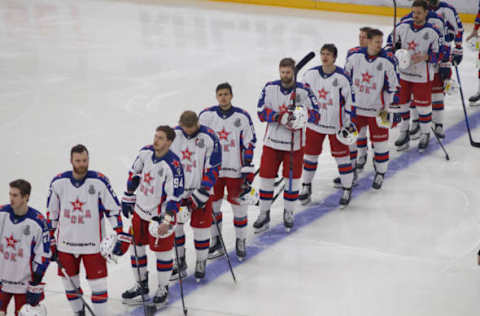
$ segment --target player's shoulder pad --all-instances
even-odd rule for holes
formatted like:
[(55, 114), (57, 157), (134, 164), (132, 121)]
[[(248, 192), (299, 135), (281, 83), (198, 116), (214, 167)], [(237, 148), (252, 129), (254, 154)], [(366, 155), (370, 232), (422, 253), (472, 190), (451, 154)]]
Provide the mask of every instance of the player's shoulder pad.
[(454, 6), (444, 1), (439, 1), (439, 8), (447, 8), (453, 11), (456, 16), (457, 14), (457, 12)]
[(265, 86), (265, 88), (269, 86), (280, 86), (281, 82), (280, 80), (274, 80), (276, 81), (271, 81), (266, 83)]
[(348, 50), (347, 54), (347, 58), (356, 54), (364, 54), (366, 52), (366, 48), (358, 46), (353, 48), (352, 48)]
[(349, 82), (351, 81), (351, 79), (349, 75), (347, 75), (342, 67), (336, 66), (335, 73), (341, 75), (343, 77)]
[(51, 183), (52, 184), (57, 181), (63, 179), (67, 178), (68, 179), (72, 178), (72, 171), (67, 171), (65, 172), (57, 174), (52, 180)]
[(245, 116), (250, 120), (251, 120), (250, 114), (245, 110), (239, 107), (233, 106), (232, 107), (232, 108), (234, 112), (234, 113), (238, 113)]
[(209, 135), (213, 142), (218, 141), (218, 140), (217, 136), (214, 130), (204, 125), (200, 125), (199, 133), (203, 133)]
[(384, 49), (386, 48), (382, 48), (379, 54), (380, 57), (385, 59), (389, 61), (392, 65), (394, 65), (396, 64), (393, 53), (389, 50)]
[(0, 205), (0, 212), (10, 212), (11, 208), (12, 207), (8, 204), (4, 204), (6, 205)]
[(213, 112), (217, 111), (218, 105), (214, 105), (216, 106), (211, 106), (206, 108), (200, 112), (198, 116), (200, 116), (205, 113), (209, 112)]
[(86, 178), (97, 179), (101, 181), (103, 183), (107, 185), (110, 185), (109, 180), (104, 174), (93, 170), (89, 170), (87, 173), (87, 174)]
[(164, 159), (167, 163), (171, 169), (174, 176), (178, 176), (183, 175), (183, 170), (181, 167), (181, 163), (179, 157), (174, 153), (170, 149), (164, 157)]
[(28, 211), (27, 212), (26, 217), (31, 220), (38, 224), (41, 228), (43, 231), (48, 230), (48, 227), (46, 219), (44, 215), (39, 211), (31, 207), (28, 207)]
[(408, 19), (411, 19), (413, 14), (412, 13), (411, 11), (410, 13), (409, 13), (406, 15), (402, 17), (401, 16), (400, 22), (404, 21)]
[(140, 151), (152, 151), (153, 153), (154, 149), (152, 144), (148, 144), (150, 145), (146, 145), (141, 148)]
[(428, 28), (433, 30), (440, 38), (441, 36), (441, 34), (439, 29), (432, 24), (427, 22), (426, 24), (425, 22), (424, 28)]

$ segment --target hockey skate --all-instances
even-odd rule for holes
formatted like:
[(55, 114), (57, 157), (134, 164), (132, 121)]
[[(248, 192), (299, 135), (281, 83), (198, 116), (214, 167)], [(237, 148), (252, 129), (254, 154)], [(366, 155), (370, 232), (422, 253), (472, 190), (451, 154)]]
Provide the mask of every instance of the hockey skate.
[(421, 136), (420, 129), (420, 125), (418, 121), (418, 120), (412, 122), (412, 128), (408, 131), (411, 140), (415, 140), (420, 138)]
[(224, 250), (221, 244), (219, 236), (217, 236), (213, 239), (212, 244), (209, 249), (208, 259), (214, 259), (224, 255)]
[(420, 141), (418, 147), (418, 151), (420, 152), (424, 152), (427, 148), (429, 144), (430, 133), (423, 133)]
[(341, 198), (339, 202), (339, 203), (342, 209), (343, 208), (347, 207), (350, 202), (352, 190), (351, 188), (343, 188), (343, 193)]
[(170, 278), (170, 281), (174, 281), (178, 279), (179, 278), (178, 271), (180, 266), (181, 275), (182, 279), (187, 277), (187, 267), (186, 260), (185, 256), (181, 256), (183, 257), (179, 257), (179, 259), (180, 263), (177, 262), (176, 261), (172, 270), (172, 274)]
[(237, 238), (236, 241), (236, 255), (239, 261), (243, 261), (243, 260), (246, 256), (246, 240), (244, 239)]
[(373, 188), (377, 190), (379, 190), (382, 186), (384, 178), (384, 174), (382, 173), (376, 172), (376, 173), (373, 180), (372, 187)]
[(359, 172), (361, 172), (363, 169), (367, 161), (368, 156), (367, 152), (366, 154), (359, 157), (356, 163), (356, 170)]
[(291, 228), (293, 228), (294, 224), (294, 215), (293, 211), (285, 209), (284, 210), (283, 216), (284, 226), (285, 228), (287, 233), (290, 232)]
[(270, 219), (270, 211), (265, 211), (267, 212), (260, 212), (260, 213), (257, 219), (254, 223), (253, 226), (255, 230), (255, 233), (258, 233), (263, 232), (269, 229)]
[(150, 305), (156, 309), (158, 309), (166, 305), (168, 301), (168, 286), (159, 286), (157, 289)]
[(407, 150), (409, 147), (410, 138), (409, 133), (408, 131), (401, 131), (400, 134), (399, 138), (395, 141), (395, 146), (397, 147), (397, 151), (400, 151)]
[(480, 105), (480, 91), (478, 92), (476, 92), (478, 93), (474, 95), (469, 98), (470, 106), (476, 106)]
[(134, 286), (123, 293), (122, 294), (122, 300), (123, 304), (132, 305), (137, 305), (141, 304), (149, 299), (148, 277), (148, 275), (146, 279), (139, 282), (136, 282)]
[(306, 205), (311, 202), (311, 196), (312, 192), (311, 187), (311, 183), (303, 183), (302, 188), (302, 190), (298, 198), (300, 201), (301, 205)]
[(205, 277), (206, 267), (206, 261), (208, 260), (197, 260), (195, 270), (195, 278), (198, 283), (199, 281)]
[(434, 132), (437, 137), (441, 139), (444, 139), (445, 137), (445, 133), (443, 128), (443, 124), (437, 124), (439, 123), (435, 124)]
[[(343, 186), (340, 177), (338, 177), (333, 180), (334, 184), (334, 187), (339, 189), (344, 187)], [(357, 183), (358, 177), (357, 168), (355, 168), (354, 171), (352, 186), (356, 186), (359, 184)]]

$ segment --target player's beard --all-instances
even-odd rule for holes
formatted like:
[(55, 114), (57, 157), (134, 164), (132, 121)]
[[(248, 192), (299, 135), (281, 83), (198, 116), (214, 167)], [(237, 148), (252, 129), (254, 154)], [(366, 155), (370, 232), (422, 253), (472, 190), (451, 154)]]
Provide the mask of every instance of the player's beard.
[(293, 77), (285, 78), (286, 77), (282, 78), (281, 79), (282, 86), (286, 87), (290, 87), (293, 86), (294, 82)]
[(84, 175), (86, 174), (88, 170), (88, 166), (84, 167), (83, 166), (81, 167), (73, 167), (74, 172), (79, 175)]

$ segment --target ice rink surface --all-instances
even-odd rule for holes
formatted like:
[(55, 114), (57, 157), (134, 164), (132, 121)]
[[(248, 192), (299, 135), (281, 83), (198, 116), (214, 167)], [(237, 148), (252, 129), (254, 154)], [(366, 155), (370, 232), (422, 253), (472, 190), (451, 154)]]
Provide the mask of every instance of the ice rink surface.
[[(380, 28), (386, 33), (391, 32), (392, 18), (197, 1), (149, 1), (1, 0), (0, 5), (0, 125), (2, 203), (8, 203), (8, 181), (24, 177), (34, 185), (30, 205), (44, 211), (49, 182), (58, 173), (70, 169), (68, 150), (77, 143), (84, 143), (90, 150), (90, 168), (106, 173), (119, 196), (124, 191), (128, 168), (143, 145), (151, 143), (155, 127), (161, 124), (176, 124), (181, 111), (189, 109), (199, 111), (216, 103), (214, 89), (219, 82), (229, 81), (234, 87), (234, 104), (251, 112), (259, 141), (254, 157), (258, 165), (265, 126), (255, 116), (257, 100), (264, 83), (278, 78), (278, 60), (288, 55), (298, 60), (311, 50), (317, 51), (323, 43), (334, 42), (339, 48), (338, 65), (343, 66), (347, 49), (356, 46), (359, 27), (367, 25)], [(374, 193), (370, 187), (373, 175), (371, 160), (360, 176), (360, 183), (348, 209), (338, 210), (339, 192), (331, 186), (338, 169), (326, 145), (314, 182), (313, 203), (297, 213), (295, 230), (288, 234), (281, 227), (282, 198), (272, 207), (273, 227), (270, 232), (255, 237), (251, 226), (259, 211), (252, 206), (249, 211), (248, 260), (239, 264), (231, 251), (238, 283), (234, 286), (224, 258), (208, 263), (206, 280), (198, 284), (190, 276), (185, 282), (186, 302), (190, 315), (247, 315), (424, 316), (478, 316), (480, 292), (480, 269), (475, 263), (480, 241), (479, 213), (480, 209), (480, 150), (470, 146), (466, 133), (459, 95), (446, 98), (447, 146), (451, 159), (448, 163), (432, 137), (427, 153), (418, 155), (415, 141), (407, 153), (390, 152), (390, 168), (382, 190)], [(128, 253), (115, 265), (109, 265), (109, 310), (111, 315), (143, 315), (142, 309), (125, 307), (120, 300), (120, 294), (134, 283)], [(54, 262), (46, 274), (48, 315), (67, 315), (71, 312)], [(465, 57), (460, 69), (466, 97), (477, 91), (475, 53), (465, 48)], [(230, 251), (234, 248), (234, 233), (230, 207), (224, 203), (224, 235)], [(182, 315), (177, 285), (171, 284), (170, 305), (158, 315)], [(194, 270), (194, 258), (191, 231), (187, 228), (187, 258), (190, 273)], [(480, 125), (478, 109), (468, 108), (473, 127)], [(150, 260), (150, 290), (155, 291), (154, 260)], [(90, 291), (84, 279), (82, 285), (88, 299)], [(474, 138), (480, 141), (480, 129), (474, 128)], [(395, 140), (398, 132), (394, 130), (391, 138)], [(317, 57), (309, 66), (320, 63)], [(472, 25), (466, 25), (467, 35)]]

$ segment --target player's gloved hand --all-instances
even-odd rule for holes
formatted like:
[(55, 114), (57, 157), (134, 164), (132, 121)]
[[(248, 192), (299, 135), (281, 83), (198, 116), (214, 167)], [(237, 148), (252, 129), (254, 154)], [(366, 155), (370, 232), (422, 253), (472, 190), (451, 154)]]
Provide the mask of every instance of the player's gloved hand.
[(57, 247), (56, 240), (53, 236), (50, 241), (50, 246), (51, 256), (50, 261), (55, 262), (59, 259), (58, 258)]
[(27, 287), (26, 299), (26, 303), (31, 305), (32, 306), (36, 306), (43, 298), (45, 283), (40, 283), (36, 284), (31, 281), (30, 281)]
[(210, 195), (208, 191), (204, 188), (198, 188), (200, 189), (196, 189), (192, 194), (191, 199), (193, 204), (195, 208), (200, 209), (204, 208), (208, 200)]
[(454, 66), (458, 66), (462, 61), (463, 57), (463, 50), (462, 46), (458, 45), (456, 45), (454, 49), (452, 51), (452, 62)]
[(253, 165), (246, 165), (242, 167), (240, 171), (242, 174), (242, 176), (245, 180), (247, 182), (250, 184), (253, 182), (255, 175), (255, 169)]
[(122, 208), (122, 214), (128, 219), (130, 214), (133, 214), (136, 201), (136, 196), (134, 193), (124, 192), (124, 194), (121, 200)]
[(288, 125), (291, 119), (291, 113), (287, 111), (281, 111), (283, 112), (278, 113), (278, 121), (280, 124), (288, 127)]
[(394, 46), (394, 51), (398, 50), (402, 48), (402, 45), (400, 41), (397, 41)]
[(117, 256), (121, 256), (125, 254), (127, 251), (129, 247), (133, 242), (133, 240), (132, 235), (124, 232), (121, 232), (117, 234), (117, 240), (113, 249), (112, 253)]
[(452, 74), (451, 65), (449, 62), (447, 63), (440, 63), (439, 74), (440, 77), (442, 81), (444, 81), (450, 79)]

